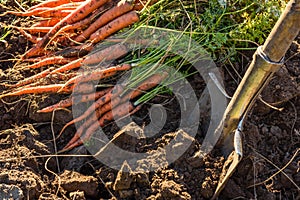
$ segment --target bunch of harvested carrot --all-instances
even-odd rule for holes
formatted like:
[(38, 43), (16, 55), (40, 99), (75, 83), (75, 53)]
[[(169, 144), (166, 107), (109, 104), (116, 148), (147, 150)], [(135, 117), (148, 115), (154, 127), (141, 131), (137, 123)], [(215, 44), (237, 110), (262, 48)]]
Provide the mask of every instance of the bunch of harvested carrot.
[[(88, 119), (65, 148), (69, 149), (83, 143), (78, 138), (82, 135), (84, 130), (87, 129), (84, 140), (88, 139), (96, 128), (98, 117), (100, 126), (102, 126), (114, 119), (123, 117), (140, 109), (127, 101), (134, 99), (145, 91), (154, 87), (164, 79), (166, 75), (155, 75), (144, 82), (136, 89), (121, 96), (126, 86), (116, 85), (114, 89), (109, 88), (98, 91), (95, 90), (95, 86), (91, 81), (103, 79), (114, 76), (118, 72), (130, 70), (132, 66), (128, 64), (123, 64), (115, 66), (111, 66), (108, 61), (118, 60), (129, 52), (128, 46), (120, 41), (99, 51), (91, 52), (95, 45), (118, 31), (139, 21), (139, 17), (137, 11), (141, 9), (141, 5), (148, 5), (147, 1), (132, 0), (48, 0), (30, 8), (25, 12), (9, 11), (1, 15), (11, 14), (22, 17), (23, 16), (29, 17), (36, 16), (39, 20), (29, 27), (10, 27), (17, 30), (26, 38), (33, 43), (33, 47), (22, 56), (21, 61), (29, 63), (21, 69), (33, 70), (40, 70), (35, 75), (28, 77), (13, 84), (3, 84), (11, 90), (0, 95), (0, 98), (28, 94), (59, 93), (73, 93), (72, 96), (54, 105), (45, 108), (38, 111), (40, 113), (51, 112), (57, 109), (65, 108), (78, 103), (85, 102), (95, 101), (91, 107), (81, 116), (68, 123), (63, 129), (60, 134), (70, 125), (83, 119)], [(101, 69), (87, 68), (87, 73), (81, 73), (73, 70), (77, 68), (90, 65), (100, 65)], [(54, 75), (59, 81), (48, 83)], [(94, 118), (89, 115), (94, 112), (97, 113)], [(47, 66), (51, 67), (44, 70)], [(114, 116), (116, 110), (116, 116)]]
[[(56, 68), (49, 73), (49, 69), (41, 72), (31, 77), (26, 78), (13, 85), (5, 85), (15, 88), (30, 84), (32, 84), (42, 78), (46, 78), (52, 75), (72, 70), (83, 65), (98, 64), (105, 61), (115, 60), (123, 56), (129, 51), (125, 45), (119, 44), (111, 46), (101, 51), (85, 56), (88, 53), (93, 50), (94, 45), (112, 34), (138, 21), (138, 14), (133, 9), (136, 2), (129, 0), (122, 0), (118, 1), (110, 0), (71, 0), (48, 0), (30, 8), (25, 12), (21, 12), (9, 11), (1, 15), (13, 14), (19, 16), (39, 16), (42, 20), (37, 22), (30, 27), (11, 27), (16, 29), (28, 39), (35, 44), (22, 58), (23, 61), (33, 63), (28, 65), (24, 69), (30, 69), (41, 68), (47, 66), (55, 66)], [(61, 15), (61, 12), (68, 13), (67, 15)], [(46, 56), (39, 57), (41, 54)], [(3, 96), (11, 95), (8, 93)], [(28, 57), (35, 57), (34, 59)], [(69, 46), (71, 44), (74, 46)]]
[[(136, 107), (129, 101), (134, 99), (142, 94), (148, 90), (153, 88), (159, 84), (165, 79), (167, 78), (168, 74), (167, 72), (161, 72), (163, 73), (158, 73), (151, 76), (147, 79), (141, 83), (140, 83), (138, 87), (120, 96), (124, 90), (124, 86), (116, 85), (114, 89), (94, 102), (81, 116), (71, 121), (64, 126), (59, 135), (61, 135), (65, 129), (70, 125), (80, 121), (86, 118), (88, 119), (78, 128), (76, 133), (70, 141), (64, 148), (63, 150), (68, 150), (80, 145), (84, 142), (88, 140), (95, 131), (100, 127), (102, 127), (113, 120), (116, 120), (128, 115), (132, 114), (141, 108), (138, 106)], [(86, 130), (84, 136), (83, 136), (84, 130)]]

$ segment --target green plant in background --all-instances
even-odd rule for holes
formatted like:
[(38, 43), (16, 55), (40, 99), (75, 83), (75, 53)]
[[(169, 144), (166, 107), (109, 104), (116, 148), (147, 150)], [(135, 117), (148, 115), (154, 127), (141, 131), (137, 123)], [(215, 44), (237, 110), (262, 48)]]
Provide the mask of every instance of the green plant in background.
[[(184, 35), (195, 41), (208, 52), (215, 62), (224, 62), (229, 58), (234, 61), (238, 50), (252, 50), (258, 47), (252, 44), (262, 44), (274, 25), (286, 3), (282, 1), (273, 0), (269, 1), (254, 0), (256, 1), (240, 0), (233, 0), (223, 1), (213, 0), (209, 1), (201, 0), (160, 0), (152, 6), (144, 9), (141, 13), (141, 21), (134, 26), (134, 29), (128, 32), (124, 32), (124, 36), (128, 38), (142, 27), (146, 27), (160, 29), (170, 34), (175, 33)], [(129, 87), (133, 87), (150, 76), (162, 70), (166, 65), (172, 66), (177, 70), (182, 70), (182, 67), (187, 65), (187, 62), (182, 61), (183, 57), (170, 54), (164, 46), (174, 48), (180, 48), (180, 44), (169, 42), (164, 43), (160, 41), (159, 50), (148, 48), (145, 52), (136, 54), (132, 58), (132, 54), (128, 57), (128, 61), (134, 62), (139, 66), (134, 69), (129, 81)], [(163, 88), (155, 89), (144, 96), (137, 102), (143, 102), (162, 92)], [(168, 85), (179, 77), (173, 77), (164, 83)], [(181, 49), (188, 54), (194, 51), (190, 49)], [(190, 75), (188, 71), (182, 72), (186, 77)], [(152, 36), (150, 31), (149, 35)]]
[(6, 40), (5, 39), (10, 33), (10, 29), (8, 28), (3, 28), (3, 30), (0, 29), (1, 31), (0, 37), (1, 35), (0, 40), (0, 42), (5, 44), (7, 47), (8, 44)]
[[(237, 23), (239, 23), (238, 27), (230, 32), (230, 37), (234, 39), (241, 40), (247, 40), (255, 42), (259, 44), (262, 44), (266, 38), (276, 22), (284, 8), (287, 2), (282, 0), (278, 1), (273, 0), (269, 1), (265, 0), (265, 1), (259, 0), (261, 1), (255, 0), (257, 1), (252, 1), (253, 5), (246, 11), (245, 11), (239, 15), (234, 17)], [(248, 1), (238, 1), (238, 3), (233, 6), (238, 8), (244, 6)], [(246, 42), (245, 44), (246, 48), (248, 45)]]
[(230, 48), (231, 53), (235, 50), (231, 47), (242, 48), (247, 48), (254, 45), (248, 45), (254, 43), (262, 44), (268, 34), (271, 30), (286, 4), (286, 1), (268, 0), (270, 1), (257, 0), (253, 1), (241, 0), (235, 0), (224, 1), (223, 6), (219, 1), (215, 0), (208, 1), (198, 0), (193, 1), (189, 0), (161, 0), (149, 9), (145, 9), (141, 18), (142, 20), (140, 24), (166, 28), (181, 31), (186, 30), (190, 36), (206, 49), (216, 59), (219, 57), (215, 55), (229, 52), (223, 50)]

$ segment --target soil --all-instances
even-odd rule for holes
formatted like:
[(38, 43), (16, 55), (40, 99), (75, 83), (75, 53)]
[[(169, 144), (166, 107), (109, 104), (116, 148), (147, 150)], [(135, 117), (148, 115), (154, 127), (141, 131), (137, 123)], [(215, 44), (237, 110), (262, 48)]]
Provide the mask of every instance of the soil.
[[(173, 95), (160, 96), (153, 99), (139, 111), (132, 116), (133, 123), (120, 128), (115, 122), (104, 128), (106, 135), (110, 138), (111, 142), (125, 150), (145, 153), (146, 157), (135, 162), (128, 160), (117, 163), (111, 163), (110, 168), (90, 153), (85, 145), (68, 152), (66, 156), (57, 157), (53, 155), (58, 150), (62, 149), (71, 138), (75, 131), (75, 126), (71, 127), (58, 139), (54, 143), (52, 135), (57, 135), (65, 123), (72, 119), (72, 113), (64, 110), (55, 112), (55, 115), (49, 114), (37, 114), (36, 110), (59, 101), (64, 95), (28, 95), (26, 96), (1, 99), (0, 110), (0, 199), (133, 199), (210, 199), (216, 187), (226, 159), (221, 150), (216, 148), (200, 162), (196, 165), (189, 162), (194, 153), (198, 151), (205, 135), (204, 132), (208, 117), (204, 115), (200, 120), (202, 124), (195, 139), (189, 135), (188, 130), (177, 130), (180, 119), (180, 110), (177, 102)], [(244, 156), (241, 162), (221, 193), (218, 199), (300, 199), (300, 155), (299, 151), (300, 141), (300, 120), (298, 112), (300, 108), (300, 36), (293, 43), (286, 56), (286, 63), (274, 76), (269, 84), (261, 94), (261, 99), (283, 110), (276, 110), (258, 100), (247, 119), (243, 133), (243, 146)], [(19, 80), (37, 72), (19, 69), (13, 66), (17, 63), (11, 59), (22, 54), (32, 45), (16, 32), (12, 31), (5, 39), (7, 43), (0, 41), (0, 78), (2, 82)], [(167, 112), (167, 120), (162, 130), (153, 137), (144, 139), (145, 131), (142, 127), (150, 122), (149, 110), (153, 104), (158, 104), (163, 102)], [(225, 87), (229, 95), (233, 94), (240, 80), (233, 72), (233, 66), (240, 75), (244, 74), (251, 59), (249, 55), (244, 63), (236, 63), (232, 66), (219, 65), (220, 70), (224, 72)], [(201, 94), (205, 85), (199, 74), (195, 74), (189, 81), (197, 93)], [(168, 159), (181, 150), (181, 145), (185, 142), (192, 143), (186, 152), (173, 163), (168, 164)], [(7, 24), (20, 25), (28, 22), (24, 19), (20, 20), (10, 16), (1, 17), (1, 21)], [(100, 156), (116, 156), (107, 145)], [(121, 170), (114, 169), (113, 164), (120, 165)], [(4, 91), (6, 87), (0, 86), (0, 92)], [(0, 32), (4, 34), (4, 28), (0, 27)], [(0, 8), (0, 14), (6, 10)]]

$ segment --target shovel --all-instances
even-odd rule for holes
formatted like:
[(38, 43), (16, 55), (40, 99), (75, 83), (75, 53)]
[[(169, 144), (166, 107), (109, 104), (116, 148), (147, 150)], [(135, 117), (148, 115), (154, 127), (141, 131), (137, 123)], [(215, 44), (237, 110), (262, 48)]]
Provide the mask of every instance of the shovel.
[[(300, 30), (300, 0), (291, 0), (280, 17), (263, 46), (259, 47), (253, 56), (252, 62), (227, 107), (219, 126), (214, 132), (222, 132), (221, 137), (218, 142), (218, 145), (222, 145), (225, 152), (231, 152), (228, 157), (223, 167), (223, 171), (212, 199), (216, 199), (224, 187), (226, 183), (235, 170), (243, 155), (241, 134), (244, 120), (246, 118), (247, 114), (252, 107), (259, 94), (268, 83), (273, 74), (284, 64), (284, 57), (291, 44), (298, 34)], [(194, 159), (198, 158), (201, 159), (199, 152), (194, 155)]]

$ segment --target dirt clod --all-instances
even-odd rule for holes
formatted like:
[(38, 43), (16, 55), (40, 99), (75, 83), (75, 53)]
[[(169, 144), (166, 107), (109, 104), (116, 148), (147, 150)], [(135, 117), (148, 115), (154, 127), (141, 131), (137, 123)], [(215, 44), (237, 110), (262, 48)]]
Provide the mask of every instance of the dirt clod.
[(91, 176), (85, 176), (79, 173), (78, 172), (65, 170), (59, 177), (59, 179), (57, 178), (54, 185), (58, 185), (62, 187), (65, 191), (69, 192), (80, 191), (84, 191), (84, 193), (88, 196), (93, 197), (97, 197), (99, 191), (98, 190), (98, 181), (95, 177)]
[(15, 185), (1, 184), (0, 185), (0, 199), (6, 199), (21, 200), (25, 197), (24, 196), (23, 192), (21, 188)]

